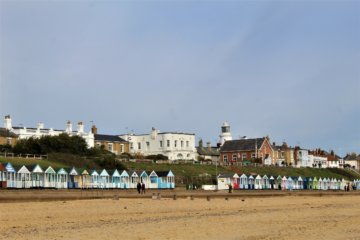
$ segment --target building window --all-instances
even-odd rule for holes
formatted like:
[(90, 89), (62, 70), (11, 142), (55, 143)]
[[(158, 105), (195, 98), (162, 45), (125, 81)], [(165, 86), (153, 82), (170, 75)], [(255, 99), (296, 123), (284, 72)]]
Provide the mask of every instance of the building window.
[(177, 145), (177, 140), (175, 140), (174, 142), (174, 146), (176, 149)]
[(146, 142), (147, 151), (148, 150), (150, 149), (150, 142)]
[(252, 159), (255, 159), (256, 155), (255, 153), (252, 153), (251, 156)]
[(163, 145), (163, 141), (160, 140), (160, 146), (162, 149)]
[(183, 141), (179, 142), (181, 143), (181, 149), (183, 146)]
[(131, 141), (130, 145), (130, 149), (133, 149), (133, 143)]
[(12, 138), (7, 138), (7, 144), (10, 145), (12, 144)]
[(232, 161), (237, 161), (237, 156), (238, 155), (234, 154), (232, 156)]
[(124, 151), (124, 144), (120, 144), (120, 152), (123, 153)]
[(242, 155), (242, 160), (246, 160), (247, 159), (247, 155), (248, 154), (244, 153)]
[(223, 160), (224, 162), (228, 162), (228, 160), (227, 155), (223, 155)]
[(186, 141), (186, 147), (189, 147), (189, 141)]
[(138, 142), (138, 149), (141, 150), (141, 142)]
[(170, 147), (170, 140), (167, 140), (167, 147)]
[(284, 152), (282, 150), (281, 154), (281, 158), (284, 158)]
[(113, 150), (113, 144), (112, 143), (108, 143), (108, 149), (111, 153)]
[(100, 143), (96, 143), (96, 145), (99, 149), (101, 146), (101, 144)]

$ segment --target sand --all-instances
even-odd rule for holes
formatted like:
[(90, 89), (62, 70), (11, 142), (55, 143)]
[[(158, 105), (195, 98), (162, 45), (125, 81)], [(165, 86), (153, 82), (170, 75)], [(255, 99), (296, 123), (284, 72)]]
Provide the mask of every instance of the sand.
[(226, 199), (221, 197), (213, 198), (209, 201), (205, 198), (186, 198), (153, 200), (149, 198), (133, 198), (82, 200), (64, 201), (1, 203), (0, 220), (0, 239), (277, 239), (360, 239), (360, 195), (344, 195), (342, 196), (303, 196), (259, 197), (239, 197)]

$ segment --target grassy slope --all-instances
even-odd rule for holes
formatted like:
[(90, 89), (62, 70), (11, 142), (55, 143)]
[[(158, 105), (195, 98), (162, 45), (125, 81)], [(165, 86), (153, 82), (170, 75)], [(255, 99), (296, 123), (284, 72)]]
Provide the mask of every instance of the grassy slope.
[(5, 163), (9, 162), (12, 163), (13, 166), (34, 165), (38, 164), (44, 169), (45, 169), (50, 166), (51, 166), (54, 168), (58, 168), (67, 167), (66, 165), (61, 163), (48, 160), (41, 159), (37, 159), (27, 158), (29, 159), (21, 158), (6, 158), (0, 157), (0, 163)]
[[(171, 169), (176, 176), (192, 177), (208, 174), (215, 176), (217, 171), (217, 173), (231, 173), (235, 172), (239, 174), (245, 173), (246, 174), (256, 174), (272, 176), (298, 176), (315, 177), (344, 178), (350, 180), (360, 178), (360, 176), (351, 171), (342, 169), (324, 169), (302, 168), (291, 168), (269, 167), (246, 167), (228, 168), (218, 166), (216, 172), (216, 166), (204, 165), (182, 164), (173, 164), (175, 165), (165, 164), (137, 163), (130, 162), (124, 162), (124, 164), (127, 169), (137, 170), (145, 170), (149, 171), (153, 170), (158, 171), (163, 171)], [(4, 158), (0, 157), (0, 162), (3, 163), (10, 162), (15, 166), (30, 165), (39, 164), (42, 168), (46, 168), (49, 166), (56, 168), (65, 167), (69, 167), (60, 161), (32, 159), (14, 158)]]

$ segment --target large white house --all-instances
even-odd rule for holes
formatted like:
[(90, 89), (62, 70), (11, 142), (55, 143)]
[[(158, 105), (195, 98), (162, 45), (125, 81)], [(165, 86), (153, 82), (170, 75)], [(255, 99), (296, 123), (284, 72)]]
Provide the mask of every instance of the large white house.
[(51, 128), (45, 128), (43, 123), (38, 123), (36, 128), (29, 128), (21, 126), (12, 126), (12, 120), (9, 114), (4, 119), (4, 128), (18, 135), (18, 139), (27, 139), (31, 137), (38, 138), (42, 136), (56, 136), (62, 133), (66, 133), (71, 136), (76, 136), (74, 135), (81, 136), (85, 140), (89, 148), (94, 146), (94, 135), (91, 131), (86, 133), (84, 130), (84, 125), (82, 122), (78, 122), (77, 127), (77, 131), (72, 131), (72, 123), (68, 120), (66, 130), (58, 130)]
[(143, 134), (139, 135), (131, 134), (120, 135), (121, 138), (129, 142), (130, 146), (130, 153), (134, 154), (139, 153), (145, 155), (143, 156), (161, 154), (168, 157), (169, 160), (195, 160), (196, 149), (195, 146), (195, 134), (188, 133), (174, 132), (161, 132), (153, 127), (150, 134)]

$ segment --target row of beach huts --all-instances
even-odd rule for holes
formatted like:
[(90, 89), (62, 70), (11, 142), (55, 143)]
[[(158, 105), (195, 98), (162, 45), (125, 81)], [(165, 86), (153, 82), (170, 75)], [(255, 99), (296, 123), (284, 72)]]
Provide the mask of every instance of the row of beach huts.
[(281, 190), (345, 190), (348, 186), (354, 189), (360, 190), (360, 180), (356, 179), (352, 181), (347, 181), (344, 179), (328, 178), (306, 177), (277, 176), (277, 177), (270, 176), (264, 175), (263, 176), (257, 175), (247, 175), (243, 174), (239, 176), (239, 174), (236, 173), (232, 174), (219, 174), (217, 178), (218, 183), (217, 188), (219, 190), (224, 189), (228, 189), (230, 184), (233, 189), (246, 189), (253, 190), (251, 189), (264, 190), (278, 189)]
[(18, 188), (22, 189), (33, 188), (46, 188), (69, 189), (91, 189), (95, 188), (106, 189), (129, 189), (136, 188), (138, 182), (145, 184), (146, 188), (151, 189), (175, 189), (175, 177), (171, 170), (167, 171), (139, 171), (113, 170), (109, 171), (104, 169), (100, 171), (94, 170), (89, 171), (85, 169), (78, 169), (74, 167), (69, 169), (62, 168), (56, 169), (50, 166), (44, 170), (39, 165), (15, 167), (10, 163), (5, 164), (0, 164), (0, 188)]

